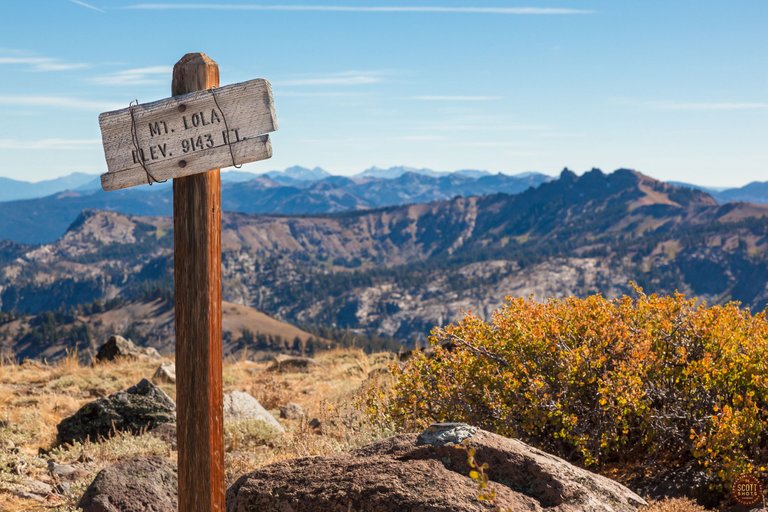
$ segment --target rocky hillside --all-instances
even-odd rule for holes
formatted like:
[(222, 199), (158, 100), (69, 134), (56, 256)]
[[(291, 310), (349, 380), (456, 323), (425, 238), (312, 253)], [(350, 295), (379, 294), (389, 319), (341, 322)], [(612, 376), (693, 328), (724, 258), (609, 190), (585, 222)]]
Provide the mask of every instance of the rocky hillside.
[[(54, 361), (66, 356), (68, 350), (76, 349), (83, 360), (89, 360), (95, 353), (97, 346), (114, 334), (124, 335), (167, 354), (173, 353), (175, 341), (173, 304), (169, 297), (146, 298), (124, 302), (113, 300), (105, 304), (99, 302), (68, 309), (6, 318), (0, 327), (0, 356), (11, 353), (16, 359), (37, 358)], [(248, 306), (226, 302), (222, 306), (223, 351), (225, 356), (241, 356), (246, 352), (250, 357), (258, 359), (277, 353), (313, 353), (336, 345), (335, 341), (328, 340), (271, 317)]]
[[(229, 301), (247, 305), (302, 326), (328, 326), (386, 334), (407, 342), (423, 337), (433, 327), (457, 318), (468, 309), (485, 315), (497, 307), (506, 295), (545, 297), (601, 292), (611, 296), (628, 291), (630, 281), (636, 281), (648, 291), (669, 292), (679, 290), (715, 303), (735, 299), (760, 310), (767, 304), (768, 206), (739, 203), (719, 205), (705, 192), (665, 184), (633, 171), (621, 170), (607, 175), (596, 169), (579, 177), (567, 170), (558, 179), (517, 195), (499, 194), (357, 212), (311, 216), (259, 216), (226, 213), (223, 223), (224, 297)], [(166, 217), (133, 217), (111, 212), (87, 211), (55, 243), (31, 247), (7, 243), (0, 249), (0, 296), (2, 312), (32, 313), (119, 297), (126, 301), (159, 291), (167, 293), (172, 281), (171, 222)]]

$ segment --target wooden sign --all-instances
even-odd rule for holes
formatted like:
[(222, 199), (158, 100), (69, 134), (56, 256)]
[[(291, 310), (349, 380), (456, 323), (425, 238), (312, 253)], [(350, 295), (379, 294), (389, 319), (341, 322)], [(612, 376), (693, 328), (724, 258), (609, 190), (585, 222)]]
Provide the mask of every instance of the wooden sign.
[(114, 190), (173, 178), (174, 268), (178, 461), (178, 510), (183, 511), (225, 512), (225, 499), (221, 294), (221, 210), (220, 167), (265, 159), (272, 156), (268, 133), (278, 129), (270, 84), (265, 80), (255, 80), (219, 88), (219, 66), (204, 53), (188, 53), (173, 66), (172, 98), (102, 114), (99, 118), (108, 170), (101, 178), (104, 190)]
[(242, 164), (270, 158), (272, 153), (268, 133), (278, 130), (271, 87), (267, 80), (257, 79), (222, 87), (198, 91), (158, 101), (100, 114), (99, 120), (108, 172), (101, 176), (102, 188), (109, 191), (201, 173), (216, 168)]

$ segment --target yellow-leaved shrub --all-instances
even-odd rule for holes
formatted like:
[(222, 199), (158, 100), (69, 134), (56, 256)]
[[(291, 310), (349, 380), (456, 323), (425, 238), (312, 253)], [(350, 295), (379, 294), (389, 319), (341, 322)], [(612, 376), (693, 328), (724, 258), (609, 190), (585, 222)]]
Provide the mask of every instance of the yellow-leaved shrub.
[(739, 474), (749, 472), (765, 478), (768, 461), (768, 322), (764, 313), (754, 315), (735, 303), (710, 307), (679, 294), (671, 296), (647, 295), (637, 288), (635, 296), (610, 300), (600, 296), (551, 300), (543, 303), (521, 298), (509, 299), (487, 322), (470, 313), (461, 322), (431, 332), (431, 353), (418, 352), (395, 370), (395, 385), (369, 401), (371, 414), (402, 429), (420, 429), (435, 421), (462, 421), (507, 436), (520, 438), (575, 462), (594, 467), (624, 461), (662, 460), (668, 463), (697, 461), (724, 486)]

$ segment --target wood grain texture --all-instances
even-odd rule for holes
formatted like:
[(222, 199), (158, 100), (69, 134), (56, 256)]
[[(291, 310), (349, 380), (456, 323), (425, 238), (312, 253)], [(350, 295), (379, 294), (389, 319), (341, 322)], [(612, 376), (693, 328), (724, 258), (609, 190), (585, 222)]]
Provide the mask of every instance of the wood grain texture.
[[(220, 170), (214, 169), (207, 172), (174, 179), (174, 263), (176, 347), (179, 510), (185, 512), (223, 512), (225, 508), (225, 486), (223, 438), (222, 336), (221, 303), (221, 217)], [(203, 53), (185, 55), (174, 67), (172, 91), (175, 96), (197, 89), (215, 87), (219, 82), (218, 65)]]
[[(203, 152), (196, 152), (184, 158), (186, 164), (184, 168), (179, 167), (178, 162), (171, 165), (147, 165), (153, 178), (160, 182), (170, 179), (183, 177), (206, 171), (232, 162), (232, 154), (227, 146), (222, 146)], [(234, 161), (238, 164), (268, 159), (272, 157), (272, 147), (268, 134), (238, 143), (233, 144)], [(109, 172), (101, 175), (102, 190), (110, 191), (148, 184), (148, 176), (142, 167), (134, 167), (121, 171)]]
[[(271, 87), (267, 80), (256, 79), (215, 89), (198, 91), (128, 108), (101, 114), (99, 120), (108, 172), (102, 175), (102, 186), (106, 191), (148, 183), (147, 169), (157, 181), (206, 171), (210, 168), (259, 161), (271, 156), (268, 139), (262, 136), (278, 129)], [(234, 163), (227, 140), (232, 142)]]

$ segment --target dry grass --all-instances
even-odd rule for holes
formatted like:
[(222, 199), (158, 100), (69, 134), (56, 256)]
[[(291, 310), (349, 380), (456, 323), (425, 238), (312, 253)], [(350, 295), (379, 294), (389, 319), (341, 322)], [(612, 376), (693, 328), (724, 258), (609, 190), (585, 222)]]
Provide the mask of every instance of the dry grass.
[(677, 498), (673, 499), (667, 499), (660, 501), (651, 502), (647, 508), (645, 508), (643, 512), (707, 512), (707, 509), (699, 505), (694, 501), (682, 498)]
[[(0, 511), (52, 510), (71, 511), (84, 490), (100, 469), (118, 460), (137, 455), (160, 455), (175, 459), (176, 453), (162, 440), (150, 434), (139, 436), (119, 434), (101, 443), (86, 443), (54, 448), (57, 424), (87, 402), (125, 388), (154, 373), (159, 362), (131, 361), (85, 365), (79, 363), (76, 353), (52, 365), (35, 362), (20, 364), (0, 362)], [(281, 420), (288, 432), (280, 436), (256, 423), (241, 422), (225, 424), (227, 486), (244, 473), (275, 461), (303, 456), (329, 454), (360, 446), (384, 434), (370, 425), (364, 418), (356, 404), (362, 387), (373, 371), (378, 373), (391, 362), (391, 355), (367, 356), (360, 350), (337, 350), (317, 356), (317, 366), (305, 373), (280, 373), (267, 370), (270, 363), (256, 363), (244, 359), (224, 361), (224, 391), (240, 390), (249, 392), (278, 418), (278, 407), (292, 401), (301, 405), (306, 414), (303, 419)], [(71, 487), (62, 494), (51, 494), (42, 502), (17, 496), (14, 491), (23, 490), (29, 478), (53, 485), (57, 483), (48, 471), (48, 461), (77, 466), (78, 474), (66, 482)], [(320, 419), (321, 429), (309, 428), (311, 418)], [(174, 398), (174, 385), (160, 384)]]

